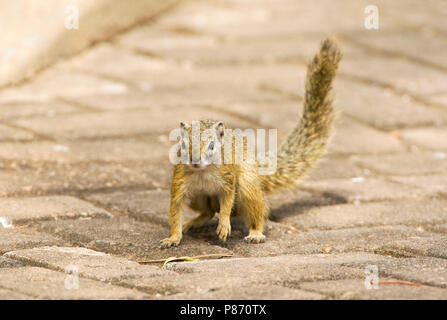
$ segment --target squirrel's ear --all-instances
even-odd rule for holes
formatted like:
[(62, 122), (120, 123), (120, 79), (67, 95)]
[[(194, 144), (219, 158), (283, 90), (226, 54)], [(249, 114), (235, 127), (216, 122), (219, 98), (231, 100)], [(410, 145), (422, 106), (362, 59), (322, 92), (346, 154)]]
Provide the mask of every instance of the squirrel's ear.
[(217, 136), (221, 142), (222, 138), (223, 140), (224, 134), (224, 125), (222, 121), (220, 121), (216, 123), (215, 122), (214, 127), (216, 131)]
[(181, 135), (182, 139), (185, 139), (185, 133), (187, 129), (189, 129), (190, 126), (186, 123), (184, 122), (180, 122)]
[(186, 123), (182, 121), (181, 123), (180, 121), (180, 127), (183, 129), (189, 129), (190, 128), (189, 124)]

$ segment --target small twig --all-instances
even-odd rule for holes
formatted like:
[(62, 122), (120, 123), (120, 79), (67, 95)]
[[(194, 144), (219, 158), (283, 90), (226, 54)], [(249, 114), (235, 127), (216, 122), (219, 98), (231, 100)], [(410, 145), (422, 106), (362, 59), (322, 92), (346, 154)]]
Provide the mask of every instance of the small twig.
[(378, 285), (395, 284), (404, 285), (420, 287), (420, 286), (424, 286), (423, 284), (411, 282), (405, 281), (395, 280), (397, 281), (380, 281), (377, 283)]
[[(213, 258), (232, 257), (233, 255), (233, 253), (229, 253), (231, 254), (209, 254), (194, 256), (188, 258), (194, 259), (209, 258)], [(156, 259), (154, 260), (142, 260), (136, 261), (140, 264), (160, 263), (164, 263), (167, 259)]]

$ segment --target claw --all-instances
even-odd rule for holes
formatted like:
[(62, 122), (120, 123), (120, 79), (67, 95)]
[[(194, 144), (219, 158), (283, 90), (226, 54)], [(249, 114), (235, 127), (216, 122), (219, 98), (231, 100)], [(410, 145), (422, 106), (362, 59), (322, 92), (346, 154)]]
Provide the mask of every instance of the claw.
[(219, 237), (221, 241), (226, 242), (227, 237), (231, 234), (231, 226), (228, 222), (228, 224), (223, 223), (219, 223), (216, 232)]
[(265, 236), (261, 233), (262, 234), (253, 235), (249, 235), (244, 238), (244, 241), (248, 243), (261, 243), (265, 242)]
[(180, 239), (177, 239), (167, 238), (160, 241), (160, 248), (163, 249), (169, 248), (171, 247), (175, 247), (179, 245), (180, 241)]

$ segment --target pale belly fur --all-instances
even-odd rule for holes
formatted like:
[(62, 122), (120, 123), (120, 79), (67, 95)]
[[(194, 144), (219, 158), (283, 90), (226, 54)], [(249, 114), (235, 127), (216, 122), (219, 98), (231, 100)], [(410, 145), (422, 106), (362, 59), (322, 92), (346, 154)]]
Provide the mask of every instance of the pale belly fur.
[(202, 194), (211, 196), (220, 194), (221, 190), (221, 185), (220, 185), (218, 177), (216, 177), (214, 172), (210, 172), (205, 170), (201, 171), (198, 171), (193, 174), (189, 176), (186, 182), (187, 183), (188, 197), (193, 197)]

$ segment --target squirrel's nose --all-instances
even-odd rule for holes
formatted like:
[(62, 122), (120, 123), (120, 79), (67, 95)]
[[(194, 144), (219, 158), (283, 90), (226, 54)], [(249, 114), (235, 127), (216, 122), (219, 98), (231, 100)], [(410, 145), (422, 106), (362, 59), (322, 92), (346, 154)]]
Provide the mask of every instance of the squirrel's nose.
[(192, 164), (192, 167), (196, 168), (200, 168), (200, 164)]

